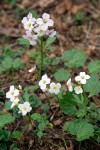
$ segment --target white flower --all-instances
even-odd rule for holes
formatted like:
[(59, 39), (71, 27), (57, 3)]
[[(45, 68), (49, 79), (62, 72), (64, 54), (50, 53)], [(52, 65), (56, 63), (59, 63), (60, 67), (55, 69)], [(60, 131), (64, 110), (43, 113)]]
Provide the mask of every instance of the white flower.
[(36, 68), (36, 67), (37, 66), (33, 67), (27, 71), (30, 73), (33, 72)]
[(86, 80), (90, 78), (90, 76), (88, 74), (87, 76), (85, 72), (80, 72), (80, 74), (79, 75), (75, 77), (75, 81), (81, 83), (82, 84), (86, 84)]
[(59, 83), (55, 84), (57, 83), (52, 82), (50, 85), (50, 87), (49, 92), (52, 93), (59, 94), (60, 92), (61, 84)]
[(67, 82), (68, 89), (71, 93), (73, 90), (73, 86), (71, 85), (73, 85), (71, 81), (71, 77)]
[(22, 113), (23, 117), (24, 116), (33, 109), (31, 108), (33, 107), (31, 107), (29, 102), (24, 102), (23, 104), (19, 104), (18, 106), (19, 110), (19, 113)]
[(11, 105), (11, 109), (12, 108), (17, 105), (18, 105), (19, 99), (17, 98), (15, 99), (14, 99)]
[(19, 94), (19, 90), (17, 88), (16, 90), (13, 84), (11, 87), (10, 85), (10, 89), (6, 94), (6, 98), (9, 98), (11, 102), (12, 101), (16, 98), (14, 97), (17, 97)]
[(33, 26), (35, 23), (36, 19), (32, 17), (32, 14), (30, 13), (29, 12), (28, 16), (23, 18), (22, 22), (24, 26), (25, 30), (27, 30), (31, 32), (33, 30), (34, 26)]
[(76, 86), (74, 89), (76, 94), (84, 93), (83, 92), (83, 88), (82, 90), (81, 86)]
[(43, 30), (42, 30), (41, 26), (39, 26), (34, 29), (35, 34), (36, 32), (38, 36), (42, 36), (45, 35), (45, 31)]
[(45, 75), (47, 74), (43, 75), (40, 81), (39, 80), (39, 85), (41, 89), (43, 92), (46, 91), (46, 85), (49, 84), (50, 84), (51, 79), (47, 77), (49, 76)]
[(46, 32), (46, 36), (53, 37), (56, 35), (56, 31), (53, 29), (51, 30), (47, 30)]
[(40, 25), (42, 30), (45, 31), (47, 30), (50, 25), (50, 27), (53, 26), (54, 22), (51, 18), (50, 20), (50, 15), (48, 13), (44, 13), (42, 16), (42, 18), (38, 18), (36, 21), (37, 24)]
[(26, 35), (22, 36), (26, 39), (29, 40), (31, 46), (32, 45), (33, 46), (37, 44), (37, 41), (38, 37), (35, 33), (34, 36), (31, 32), (27, 31), (26, 30)]

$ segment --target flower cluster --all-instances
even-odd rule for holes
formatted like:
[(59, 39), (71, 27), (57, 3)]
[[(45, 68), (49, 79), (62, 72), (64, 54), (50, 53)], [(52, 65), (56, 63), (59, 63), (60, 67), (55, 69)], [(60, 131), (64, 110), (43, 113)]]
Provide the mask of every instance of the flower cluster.
[[(83, 90), (81, 85), (84, 84), (86, 84), (88, 78), (89, 80), (90, 76), (88, 74), (87, 76), (85, 72), (80, 72), (80, 74), (79, 75), (75, 77), (75, 81), (79, 84), (78, 85), (74, 87), (74, 90), (76, 94), (84, 93), (83, 92)], [(71, 77), (67, 82), (68, 89), (71, 93), (73, 91), (73, 87), (74, 85), (71, 81)]]
[[(51, 79), (50, 78), (48, 78), (48, 76), (46, 74), (42, 76), (41, 80), (39, 81), (39, 85), (41, 90), (42, 90), (43, 92), (46, 92), (48, 90), (50, 93), (53, 93), (56, 94), (56, 95), (60, 93), (61, 84), (60, 83), (54, 83), (54, 82), (51, 82)], [(50, 82), (51, 82), (51, 83)], [(50, 85), (49, 84), (50, 84)]]
[(33, 107), (31, 107), (29, 102), (24, 102), (23, 104), (19, 104), (20, 100), (19, 98), (20, 92), (20, 91), (22, 88), (19, 84), (19, 88), (19, 90), (18, 90), (18, 89), (15, 88), (14, 85), (11, 85), (9, 90), (6, 94), (6, 98), (7, 98), (12, 102), (11, 107), (12, 109), (15, 105), (16, 106), (19, 108), (19, 113), (22, 113), (23, 117), (24, 116), (33, 109), (31, 108)]
[(26, 31), (26, 35), (22, 36), (26, 39), (29, 40), (30, 44), (34, 46), (35, 45), (36, 45), (38, 38), (39, 37), (46, 35), (46, 36), (53, 37), (56, 35), (56, 31), (53, 30), (55, 29), (49, 29), (50, 26), (51, 28), (54, 24), (54, 22), (51, 18), (50, 20), (50, 15), (48, 13), (44, 13), (42, 16), (42, 18), (38, 18), (38, 19), (32, 17), (32, 13), (29, 13), (26, 18), (25, 16), (22, 21), (22, 25), (23, 23), (24, 28)]

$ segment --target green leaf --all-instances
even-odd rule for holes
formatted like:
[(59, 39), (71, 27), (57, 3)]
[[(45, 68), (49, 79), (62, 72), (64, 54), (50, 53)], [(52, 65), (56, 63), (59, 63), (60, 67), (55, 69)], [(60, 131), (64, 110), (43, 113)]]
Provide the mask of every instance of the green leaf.
[(16, 58), (13, 63), (13, 66), (16, 70), (18, 68), (22, 68), (23, 66), (23, 65), (20, 58)]
[(60, 57), (57, 57), (53, 60), (52, 65), (58, 65), (60, 62)]
[(4, 61), (2, 63), (2, 67), (3, 65), (4, 69), (10, 69), (12, 67), (13, 63), (13, 59), (10, 57), (5, 57)]
[(79, 13), (78, 11), (75, 17), (76, 17), (76, 20), (83, 20), (84, 17), (83, 12), (79, 11)]
[(16, 40), (20, 43), (18, 44), (25, 46), (27, 48), (29, 48), (30, 44), (28, 40), (23, 38), (19, 38)]
[(12, 132), (11, 138), (15, 138), (18, 139), (22, 137), (22, 133), (19, 131), (16, 131)]
[(38, 121), (39, 123), (41, 119), (41, 115), (37, 113), (35, 113), (31, 115), (31, 117), (32, 119)]
[(37, 134), (37, 135), (40, 139), (43, 135), (43, 132), (42, 131), (38, 131)]
[(4, 127), (6, 125), (14, 121), (15, 120), (15, 116), (14, 118), (11, 114), (2, 114), (4, 115), (0, 115), (0, 128)]
[(7, 0), (8, 4), (13, 5), (16, 3), (16, 0)]
[(72, 49), (64, 52), (62, 57), (65, 62), (65, 66), (71, 67), (75, 67), (78, 68), (84, 66), (84, 64), (87, 58), (86, 54), (81, 50), (76, 49)]
[(52, 60), (48, 57), (46, 57), (43, 61), (44, 68), (45, 66), (46, 68), (50, 65), (51, 61)]
[(6, 101), (5, 104), (5, 108), (6, 110), (10, 110), (11, 108), (11, 103), (12, 105), (11, 101)]
[(95, 74), (100, 73), (100, 60), (96, 60), (98, 61), (93, 61), (88, 64), (88, 69), (91, 74)]
[(7, 150), (7, 144), (5, 143), (1, 143), (0, 146), (0, 150)]
[(66, 81), (70, 76), (70, 72), (69, 71), (62, 68), (60, 69), (54, 74), (54, 78), (58, 81)]
[(93, 75), (95, 76), (91, 76), (91, 77), (84, 86), (83, 86), (85, 91), (88, 92), (89, 92), (89, 96), (91, 97), (100, 93), (100, 81), (97, 75)]
[(37, 85), (33, 86), (29, 86), (29, 90), (36, 90), (40, 87)]
[(60, 106), (62, 110), (63, 110), (65, 114), (70, 115), (75, 115), (77, 109), (76, 108), (76, 102), (73, 101), (74, 97), (73, 97), (72, 93), (67, 91), (65, 97), (64, 95), (63, 99), (60, 100)]
[(5, 141), (9, 141), (10, 139), (11, 134), (10, 131), (0, 129), (0, 140)]
[(52, 37), (49, 37), (46, 42), (46, 47), (45, 45), (46, 48), (50, 45), (56, 40), (56, 36)]
[(71, 132), (69, 133), (76, 136), (76, 140), (78, 141), (82, 141), (86, 139), (90, 139), (88, 138), (93, 137), (94, 133), (94, 126), (86, 121), (87, 120), (73, 120), (75, 121), (67, 122), (66, 122), (64, 126), (64, 130)]

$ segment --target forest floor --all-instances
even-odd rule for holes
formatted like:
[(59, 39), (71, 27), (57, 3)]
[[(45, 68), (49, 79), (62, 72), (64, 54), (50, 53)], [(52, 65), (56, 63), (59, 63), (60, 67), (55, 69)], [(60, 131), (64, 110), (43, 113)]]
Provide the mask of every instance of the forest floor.
[[(30, 10), (32, 10), (41, 16), (42, 13), (46, 12), (50, 14), (55, 23), (54, 26), (55, 29), (59, 34), (58, 38), (54, 44), (57, 50), (53, 51), (49, 51), (47, 54), (50, 58), (61, 57), (64, 51), (72, 48), (77, 49), (81, 49), (89, 56), (87, 62), (100, 59), (100, 5), (100, 1), (84, 0), (44, 0), (30, 0), (32, 1), (24, 0), (18, 1), (13, 5), (8, 4), (6, 1), (2, 0), (0, 3), (0, 48), (5, 47), (11, 47), (14, 51), (18, 51), (20, 47), (16, 39), (22, 37), (25, 31), (24, 30), (21, 23), (23, 16), (27, 15)], [(88, 140), (84, 142), (79, 143), (75, 141), (74, 137), (73, 137), (66, 133), (62, 130), (63, 122), (72, 119), (67, 116), (62, 116), (60, 109), (59, 111), (59, 106), (56, 102), (52, 109), (52, 113), (48, 111), (48, 114), (50, 121), (55, 127), (52, 129), (47, 129), (47, 134), (43, 139), (39, 140), (38, 138), (32, 139), (32, 135), (30, 130), (24, 134), (24, 140), (21, 144), (22, 150), (68, 150), (99, 150), (100, 146)], [(29, 74), (28, 71), (31, 67), (35, 66), (33, 60), (29, 58), (30, 52), (28, 49), (21, 57), (21, 59), (25, 66), (23, 70), (19, 70), (15, 71), (14, 81), (21, 85), (22, 87), (26, 87), (35, 83), (36, 79), (35, 74)], [(1, 80), (0, 87), (6, 91), (7, 91), (9, 87), (12, 83), (12, 78), (10, 74), (5, 73), (1, 75), (0, 80)], [(8, 127), (11, 131), (15, 128), (21, 129), (21, 126), (25, 124), (24, 120), (19, 120), (17, 123), (17, 121), (9, 127)], [(53, 77), (50, 66), (46, 71), (49, 77)], [(73, 77), (77, 74), (77, 70), (72, 68), (71, 71)], [(59, 68), (63, 67), (61, 62), (58, 68), (52, 65), (52, 70), (56, 70)], [(38, 93), (41, 98), (45, 103), (46, 100), (44, 94), (40, 94)], [(83, 66), (83, 71), (87, 71), (87, 65)], [(98, 98), (94, 98), (94, 102), (98, 103)], [(32, 46), (30, 50), (35, 50)], [(1, 52), (0, 50), (0, 54), (2, 54)], [(4, 99), (5, 101), (5, 96)]]

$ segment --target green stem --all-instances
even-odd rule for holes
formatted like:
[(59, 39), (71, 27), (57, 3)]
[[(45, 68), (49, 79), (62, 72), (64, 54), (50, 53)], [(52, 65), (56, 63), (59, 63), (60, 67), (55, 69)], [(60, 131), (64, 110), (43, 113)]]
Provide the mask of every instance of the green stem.
[(43, 42), (43, 37), (41, 37), (41, 50), (40, 51), (41, 55), (41, 59), (40, 57), (41, 61), (40, 66), (39, 76), (39, 80), (40, 80), (42, 75), (43, 69), (43, 63), (44, 55)]

